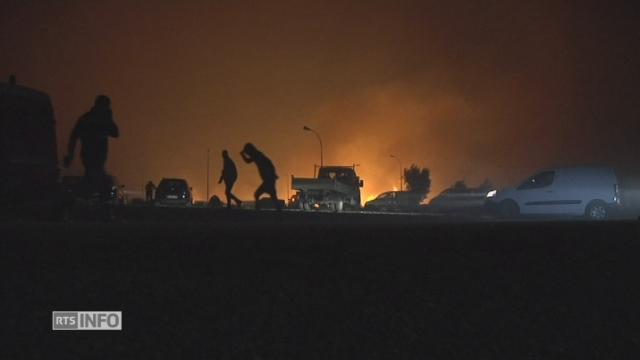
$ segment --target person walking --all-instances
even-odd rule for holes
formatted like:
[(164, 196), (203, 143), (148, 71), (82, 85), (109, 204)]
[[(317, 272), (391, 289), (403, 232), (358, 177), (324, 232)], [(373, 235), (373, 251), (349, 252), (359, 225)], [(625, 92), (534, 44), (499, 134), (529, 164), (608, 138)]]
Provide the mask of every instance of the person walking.
[(236, 202), (237, 207), (241, 206), (242, 201), (232, 193), (233, 186), (237, 179), (237, 169), (235, 164), (228, 154), (227, 150), (222, 150), (223, 163), (223, 167), (221, 175), (219, 179), (218, 184), (222, 183), (224, 180), (225, 186), (225, 193), (227, 201), (227, 208), (231, 209), (231, 202), (232, 200)]
[(157, 188), (154, 183), (150, 180), (145, 186), (145, 199), (147, 203), (152, 203), (154, 199), (154, 192), (155, 192)]
[(263, 183), (257, 188), (254, 194), (255, 204), (256, 211), (260, 209), (260, 204), (259, 200), (261, 195), (266, 193), (270, 196), (276, 210), (281, 211), (281, 205), (277, 198), (276, 189), (276, 181), (278, 178), (275, 168), (271, 160), (267, 157), (252, 144), (247, 142), (241, 152), (241, 156), (246, 163), (255, 163)]
[(113, 119), (110, 98), (104, 95), (100, 95), (95, 98), (94, 106), (86, 113), (80, 117), (72, 131), (69, 139), (67, 151), (63, 164), (65, 168), (69, 167), (73, 161), (77, 140), (81, 141), (80, 157), (85, 170), (84, 177), (85, 184), (91, 189), (100, 191), (101, 194), (106, 196), (110, 190), (108, 177), (105, 170), (105, 165), (108, 154), (108, 137), (118, 138), (119, 134), (119, 130)]

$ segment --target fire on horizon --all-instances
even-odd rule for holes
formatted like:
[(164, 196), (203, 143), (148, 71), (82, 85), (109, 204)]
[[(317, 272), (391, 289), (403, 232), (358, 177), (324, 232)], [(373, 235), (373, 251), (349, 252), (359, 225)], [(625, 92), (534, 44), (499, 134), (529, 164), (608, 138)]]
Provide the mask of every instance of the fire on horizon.
[[(110, 96), (122, 137), (111, 141), (108, 170), (130, 188), (139, 188), (150, 179), (156, 182), (162, 177), (184, 177), (193, 185), (197, 198), (204, 198), (208, 147), (212, 152), (211, 186), (215, 185), (221, 165), (220, 151), (227, 148), (239, 167), (238, 195), (249, 199), (259, 180), (254, 167), (241, 163), (239, 152), (245, 142), (252, 142), (273, 159), (279, 174), (279, 197), (285, 197), (290, 174), (310, 176), (319, 160), (317, 141), (301, 127), (307, 124), (323, 136), (325, 164), (346, 165), (359, 164), (357, 171), (365, 182), (363, 200), (398, 186), (398, 163), (388, 155), (395, 154), (407, 165), (414, 163), (431, 169), (432, 195), (462, 178), (474, 185), (487, 178), (500, 185), (516, 181), (540, 167), (560, 164), (603, 163), (632, 168), (640, 154), (637, 137), (640, 132), (639, 83), (638, 10), (632, 5), (590, 2), (531, 3), (455, 1), (445, 4), (435, 1), (340, 1), (239, 3), (232, 1), (191, 2), (65, 1), (60, 2), (8, 0), (0, 6), (0, 70), (17, 75), (20, 84), (49, 92), (55, 107), (60, 155), (74, 123), (100, 92)], [(217, 185), (212, 191), (221, 196), (222, 188)]]

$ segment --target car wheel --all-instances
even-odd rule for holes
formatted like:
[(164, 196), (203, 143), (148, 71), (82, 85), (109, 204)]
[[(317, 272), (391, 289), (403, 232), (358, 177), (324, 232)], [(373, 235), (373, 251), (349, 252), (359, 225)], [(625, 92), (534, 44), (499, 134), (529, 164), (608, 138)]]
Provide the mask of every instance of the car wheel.
[(585, 216), (590, 220), (604, 220), (608, 218), (609, 212), (607, 206), (604, 202), (600, 201), (592, 201), (586, 208)]
[(513, 218), (518, 216), (519, 214), (519, 208), (516, 202), (512, 200), (502, 200), (504, 201), (500, 202), (499, 209), (499, 214), (501, 217), (508, 218)]

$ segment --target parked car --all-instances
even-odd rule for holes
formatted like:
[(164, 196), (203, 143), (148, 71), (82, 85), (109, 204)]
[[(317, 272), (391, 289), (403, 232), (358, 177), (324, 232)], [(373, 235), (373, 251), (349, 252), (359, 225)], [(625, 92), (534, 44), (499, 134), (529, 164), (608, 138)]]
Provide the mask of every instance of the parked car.
[(522, 214), (561, 215), (583, 216), (595, 220), (601, 220), (609, 218), (613, 212), (619, 209), (621, 202), (619, 193), (618, 180), (612, 168), (601, 167), (574, 167), (570, 168), (562, 168), (550, 169), (539, 172), (529, 178), (516, 187), (511, 187), (498, 191), (490, 191), (487, 195), (487, 206), (505, 217), (512, 217)]
[(483, 211), (485, 203), (486, 196), (491, 189), (482, 185), (476, 188), (469, 188), (461, 180), (451, 187), (446, 189), (431, 200), (427, 206), (429, 210), (441, 212), (459, 212), (463, 213)]
[(417, 194), (412, 192), (400, 191), (390, 191), (380, 194), (376, 198), (365, 203), (365, 210), (372, 211), (417, 211), (420, 207), (420, 202), (422, 199), (422, 194)]
[(189, 186), (186, 180), (175, 178), (163, 178), (157, 187), (155, 194), (154, 204), (157, 206), (192, 206), (193, 202), (192, 194), (192, 190)]
[(124, 190), (124, 186), (119, 184), (117, 178), (112, 176), (105, 176), (104, 194), (101, 194), (101, 188), (92, 187), (85, 182), (83, 176), (63, 176), (61, 180), (62, 188), (68, 199), (76, 202), (80, 201), (90, 205), (97, 205), (103, 202), (112, 205), (126, 205), (128, 202), (127, 196)]

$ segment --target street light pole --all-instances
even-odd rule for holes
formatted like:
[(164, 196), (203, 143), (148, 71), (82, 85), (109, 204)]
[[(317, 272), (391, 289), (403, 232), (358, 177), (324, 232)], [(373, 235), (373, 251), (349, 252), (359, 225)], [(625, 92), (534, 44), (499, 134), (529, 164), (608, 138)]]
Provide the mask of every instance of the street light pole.
[(210, 150), (211, 149), (207, 148), (207, 161), (206, 180), (206, 199), (205, 201), (209, 202), (209, 195), (210, 175)]
[(320, 136), (316, 131), (312, 129), (307, 126), (305, 126), (304, 125), (303, 130), (312, 132), (317, 138), (319, 142), (320, 146), (320, 167), (324, 166), (323, 165), (323, 148), (322, 141)]
[(403, 191), (403, 169), (401, 160), (397, 157), (395, 155), (391, 154), (390, 157), (395, 159), (397, 161), (400, 168), (400, 191)]

